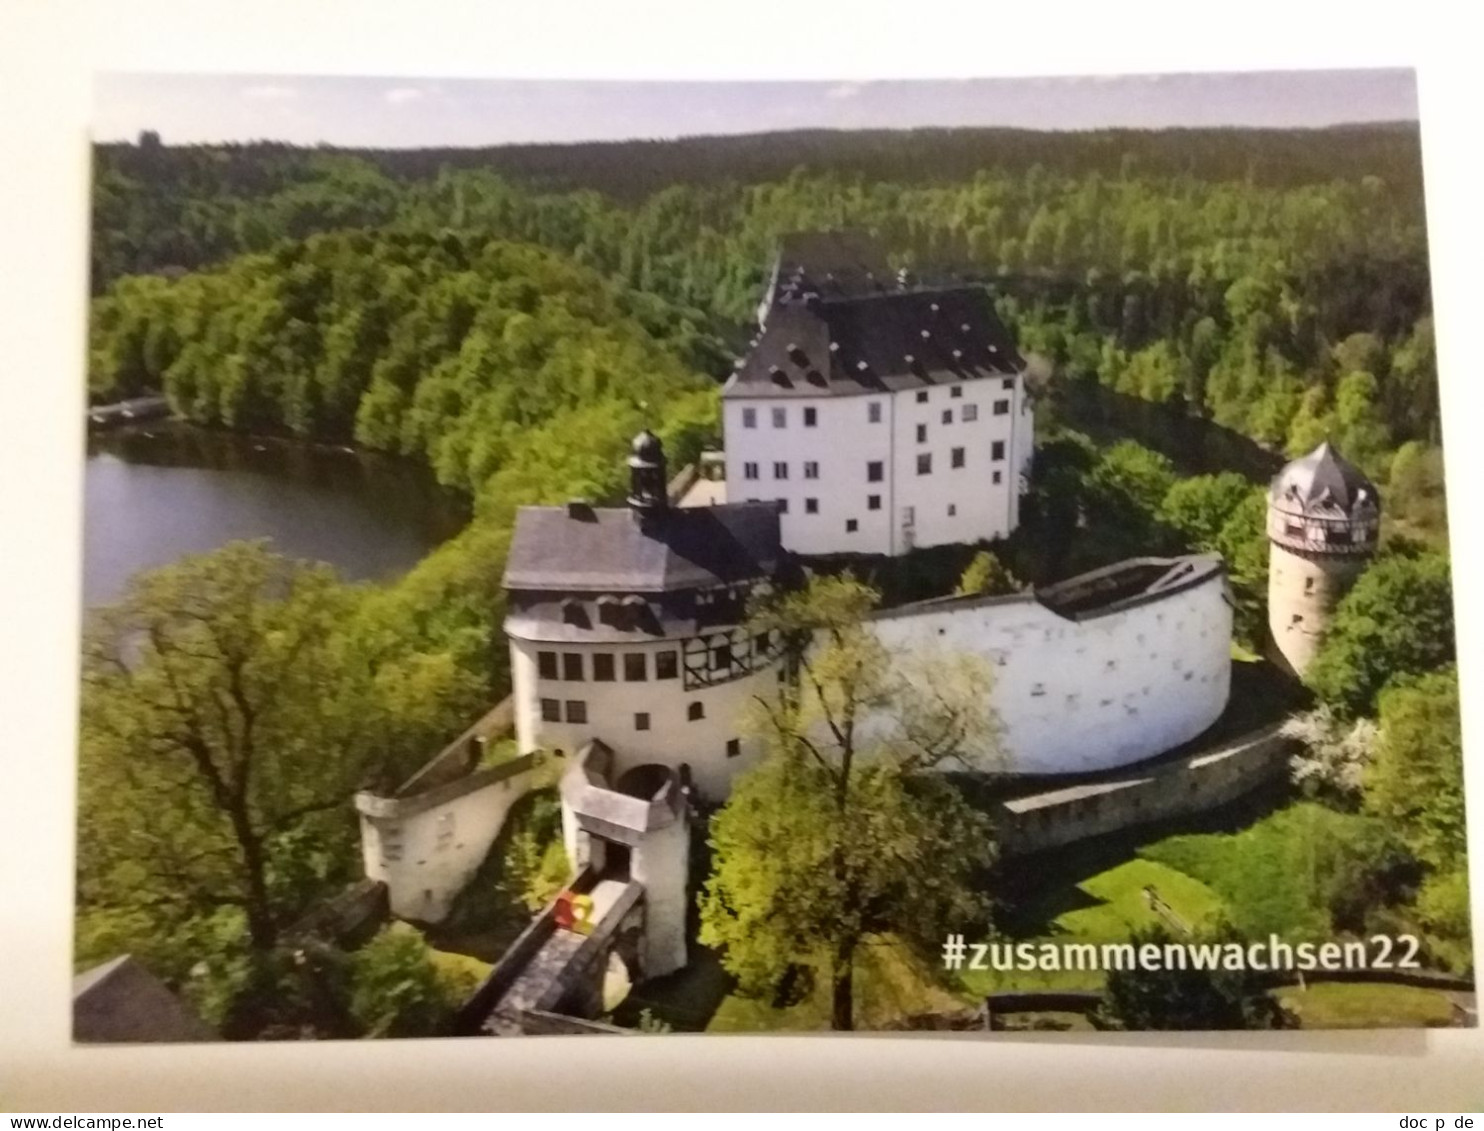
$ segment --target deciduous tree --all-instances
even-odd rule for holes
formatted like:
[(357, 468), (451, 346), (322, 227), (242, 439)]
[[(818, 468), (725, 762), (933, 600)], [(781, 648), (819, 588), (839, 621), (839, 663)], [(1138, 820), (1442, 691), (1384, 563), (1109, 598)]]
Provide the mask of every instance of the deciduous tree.
[(852, 1029), (856, 952), (873, 938), (891, 934), (933, 945), (949, 924), (970, 922), (985, 913), (971, 878), (992, 857), (992, 836), (986, 822), (934, 768), (954, 759), (971, 758), (980, 767), (991, 763), (999, 744), (988, 702), (989, 672), (966, 657), (929, 657), (913, 665), (894, 662), (863, 622), (877, 599), (873, 590), (847, 577), (812, 579), (805, 589), (776, 597), (756, 609), (751, 631), (780, 633), (790, 644), (795, 678), (757, 708), (757, 723), (768, 750), (764, 764), (737, 782), (729, 801), (711, 822), (715, 867), (702, 901), (702, 942), (723, 948), (723, 964), (753, 993), (773, 988), (791, 964), (816, 963), (830, 973), (833, 1029)]

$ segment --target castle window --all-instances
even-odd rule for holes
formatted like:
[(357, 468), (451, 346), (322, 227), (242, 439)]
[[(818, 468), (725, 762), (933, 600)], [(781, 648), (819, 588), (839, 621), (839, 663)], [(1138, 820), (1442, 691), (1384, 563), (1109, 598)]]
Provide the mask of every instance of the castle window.
[(1032, 685), (1030, 692), (1031, 697), (1041, 697), (1045, 696), (1046, 692), (1044, 684), (1037, 682)]
[(880, 423), (882, 419), (882, 407), (880, 402), (872, 402), (868, 404), (868, 423)]
[(1291, 522), (1285, 523), (1285, 534), (1292, 537), (1303, 537), (1305, 532), (1302, 524)]
[(757, 422), (757, 418), (756, 409), (748, 407), (742, 409), (742, 419), (743, 427), (750, 429), (756, 428)]
[(584, 677), (583, 672), (584, 665), (582, 655), (577, 653), (563, 653), (562, 658), (562, 679), (569, 681), (582, 681)]
[(953, 421), (953, 414), (952, 409), (945, 409), (942, 414), (941, 422), (945, 425), (951, 424)]
[(593, 677), (594, 681), (610, 682), (615, 680), (615, 664), (613, 655), (608, 653), (595, 653), (593, 657)]
[(734, 738), (727, 741), (725, 749), (727, 758), (734, 758), (740, 756), (741, 750), (740, 741)]
[(951, 388), (950, 393), (950, 398), (961, 398), (963, 393), (963, 385), (956, 385)]
[(819, 479), (819, 464), (815, 461), (806, 461), (804, 464), (804, 479)]
[(884, 476), (884, 465), (882, 461), (870, 461), (867, 465), (867, 478), (868, 482), (879, 482), (883, 480)]
[(993, 415), (1008, 415), (1010, 402), (1006, 399), (995, 400), (993, 407)]
[(846, 533), (855, 533), (858, 529), (858, 521), (855, 519), (846, 519), (845, 526)]
[(978, 404), (969, 404), (962, 407), (962, 419), (966, 422), (972, 422), (977, 420), (978, 414)]
[(927, 426), (924, 424), (918, 424), (916, 427), (916, 439), (918, 443), (923, 443), (927, 441)]
[(951, 448), (951, 466), (954, 468), (963, 468), (965, 465), (965, 449), (961, 447)]
[(540, 702), (542, 720), (546, 722), (561, 722), (560, 702), (555, 699), (542, 698)]
[(730, 644), (720, 644), (710, 649), (710, 662), (712, 670), (726, 670), (730, 668), (733, 661), (732, 650)]
[(815, 427), (817, 424), (817, 409), (812, 407), (806, 407), (803, 411), (803, 423), (805, 427)]
[(1306, 595), (1313, 592), (1315, 581), (1314, 577), (1310, 576), (1305, 578), (1304, 591)]
[(784, 461), (775, 461), (773, 465), (773, 477), (777, 480), (786, 480), (788, 477), (788, 464)]
[(577, 701), (566, 701), (566, 719), (569, 724), (586, 724), (588, 720), (585, 701)]
[(877, 495), (870, 495), (867, 500), (867, 508), (871, 511), (876, 511), (881, 509), (881, 496)]
[(1015, 383), (1015, 379), (1013, 378), (1007, 378), (1002, 381), (1002, 388), (1008, 391), (1014, 389)]
[(932, 470), (932, 458), (931, 453), (922, 453), (917, 456), (917, 475), (924, 475), (930, 474)]
[(782, 407), (774, 407), (771, 411), (771, 419), (773, 428), (786, 428), (786, 409)]
[(928, 392), (925, 390), (919, 390), (916, 395), (916, 403), (928, 403)]
[(1005, 442), (1000, 440), (992, 441), (991, 454), (992, 460), (1003, 460), (1005, 457)]
[(648, 731), (650, 728), (650, 715), (646, 712), (637, 712), (634, 717), (634, 723), (636, 731)]
[(1105, 662), (1105, 670), (1111, 672), (1117, 669), (1117, 659), (1110, 659)]
[(1002, 483), (1003, 475), (1001, 471), (995, 470), (992, 474), (992, 483), (998, 485)]
[(755, 480), (759, 478), (759, 465), (755, 462), (746, 462), (743, 466), (743, 473), (744, 479), (751, 480)]
[(655, 679), (664, 680), (678, 678), (678, 664), (676, 652), (671, 651), (656, 653), (655, 662)]
[(1294, 614), (1291, 619), (1291, 625), (1297, 625), (1303, 622), (1303, 616), (1299, 614)]
[(788, 506), (788, 498), (780, 498), (776, 500), (780, 514), (787, 514), (789, 508)]
[(635, 682), (645, 681), (647, 677), (647, 670), (646, 657), (644, 653), (625, 653), (624, 658), (624, 681)]
[(688, 704), (687, 715), (689, 721), (697, 721), (704, 719), (704, 704), (699, 701), (694, 701)]
[(805, 498), (805, 512), (808, 514), (818, 514), (818, 498)]
[(548, 651), (542, 651), (537, 653), (538, 667), (538, 674), (541, 679), (550, 680), (558, 679), (558, 668), (557, 653)]
[(948, 504), (947, 513), (949, 517), (956, 517), (956, 504)]

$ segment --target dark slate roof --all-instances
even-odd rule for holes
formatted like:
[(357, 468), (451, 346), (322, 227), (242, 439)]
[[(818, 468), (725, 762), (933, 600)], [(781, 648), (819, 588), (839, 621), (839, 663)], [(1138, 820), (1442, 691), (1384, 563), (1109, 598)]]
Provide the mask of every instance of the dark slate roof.
[(504, 579), (508, 590), (587, 593), (659, 593), (732, 584), (771, 576), (781, 557), (779, 513), (775, 502), (724, 504), (701, 508), (669, 508), (641, 524), (629, 508), (559, 507), (522, 507), (518, 513)]
[(796, 298), (811, 292), (823, 297), (853, 297), (875, 293), (896, 283), (881, 248), (869, 237), (858, 230), (792, 232), (782, 236), (769, 293), (769, 305), (775, 305), (785, 298)]
[(615, 624), (604, 619), (602, 602), (616, 600), (612, 593), (542, 594), (533, 597), (527, 592), (512, 593), (503, 627), (508, 636), (554, 643), (631, 643), (639, 639), (688, 639), (744, 621), (746, 592), (739, 592), (738, 598), (702, 607), (689, 592), (654, 594), (644, 598), (630, 594), (622, 600), (639, 603), (625, 606), (632, 614)]
[(726, 397), (810, 397), (880, 393), (977, 378), (1016, 374), (1025, 366), (1011, 336), (995, 312), (987, 292), (973, 286), (901, 291), (848, 299), (822, 299), (785, 303), (773, 308), (757, 341), (723, 389)]
[(1337, 510), (1348, 514), (1360, 504), (1377, 505), (1379, 500), (1377, 489), (1361, 470), (1340, 456), (1326, 440), (1309, 454), (1286, 465), (1272, 481), (1269, 495), (1275, 502), (1294, 505), (1303, 510)]
[(73, 1038), (80, 1042), (171, 1042), (216, 1040), (214, 1032), (156, 977), (130, 956), (124, 955), (76, 976), (73, 987)]

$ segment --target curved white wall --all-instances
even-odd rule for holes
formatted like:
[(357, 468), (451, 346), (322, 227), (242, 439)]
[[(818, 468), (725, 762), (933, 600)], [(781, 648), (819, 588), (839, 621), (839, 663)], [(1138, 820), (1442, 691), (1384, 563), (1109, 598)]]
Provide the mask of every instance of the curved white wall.
[(1129, 608), (1079, 621), (1064, 619), (1031, 597), (996, 602), (958, 603), (874, 620), (873, 629), (894, 653), (917, 647), (980, 655), (993, 662), (996, 680), (992, 700), (1000, 720), (1007, 772), (1045, 774), (1095, 771), (1129, 764), (1161, 753), (1202, 733), (1225, 709), (1230, 689), (1231, 612), (1222, 572), (1216, 571), (1194, 587)]
[[(569, 757), (591, 739), (599, 739), (615, 752), (615, 777), (633, 766), (652, 762), (674, 767), (689, 763), (695, 788), (708, 801), (724, 801), (736, 776), (756, 765), (761, 753), (760, 743), (745, 732), (743, 717), (756, 696), (776, 694), (777, 668), (771, 664), (755, 673), (710, 687), (685, 690), (683, 675), (667, 680), (655, 679), (655, 656), (662, 652), (680, 652), (683, 640), (670, 640), (619, 645), (548, 643), (510, 637), (517, 738), (521, 752), (537, 749), (560, 750)], [(536, 655), (541, 651), (582, 655), (584, 680), (542, 680)], [(544, 697), (562, 702), (579, 701), (586, 705), (586, 724), (543, 721), (540, 702)], [(616, 681), (593, 681), (593, 655), (601, 651), (614, 656)], [(623, 655), (642, 652), (646, 657), (646, 681), (625, 681)], [(637, 730), (635, 716), (641, 712), (649, 715), (649, 730)], [(700, 703), (704, 717), (695, 721), (688, 716), (692, 703)], [(730, 740), (737, 740), (739, 753), (730, 757), (726, 749)]]
[[(481, 866), (513, 806), (533, 785), (533, 774), (530, 770), (496, 780), (422, 809), (415, 798), (403, 802), (371, 796), (357, 797), (365, 876), (386, 883), (391, 913), (400, 918), (436, 923), (447, 917), (453, 902)], [(384, 816), (374, 810), (386, 809)]]

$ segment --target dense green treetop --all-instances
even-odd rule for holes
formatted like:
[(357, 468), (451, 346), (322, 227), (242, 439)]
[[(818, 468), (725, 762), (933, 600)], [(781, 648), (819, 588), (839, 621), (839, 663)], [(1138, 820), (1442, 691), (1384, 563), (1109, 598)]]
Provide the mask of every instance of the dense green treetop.
[(847, 576), (814, 578), (800, 591), (773, 595), (759, 604), (748, 623), (752, 631), (781, 633), (798, 683), (781, 684), (776, 699), (759, 702), (754, 722), (767, 751), (763, 764), (741, 778), (710, 826), (715, 865), (701, 902), (701, 942), (723, 948), (722, 963), (753, 994), (773, 992), (791, 964), (816, 965), (832, 978), (832, 1027), (844, 1031), (854, 1027), (854, 972), (859, 948), (890, 934), (932, 947), (950, 925), (974, 921), (985, 909), (970, 883), (972, 873), (992, 860), (993, 843), (987, 823), (942, 776), (922, 772), (972, 756), (979, 765), (991, 764), (998, 747), (997, 726), (986, 704), (991, 676), (975, 657), (938, 656), (910, 666), (892, 658), (862, 621), (879, 599), (875, 591)]
[(1387, 554), (1368, 568), (1336, 608), (1324, 642), (1305, 679), (1324, 701), (1348, 715), (1373, 714), (1378, 696), (1394, 681), (1440, 669), (1454, 661), (1455, 649), (1452, 590), (1449, 563), (1445, 555), (1436, 552)]

